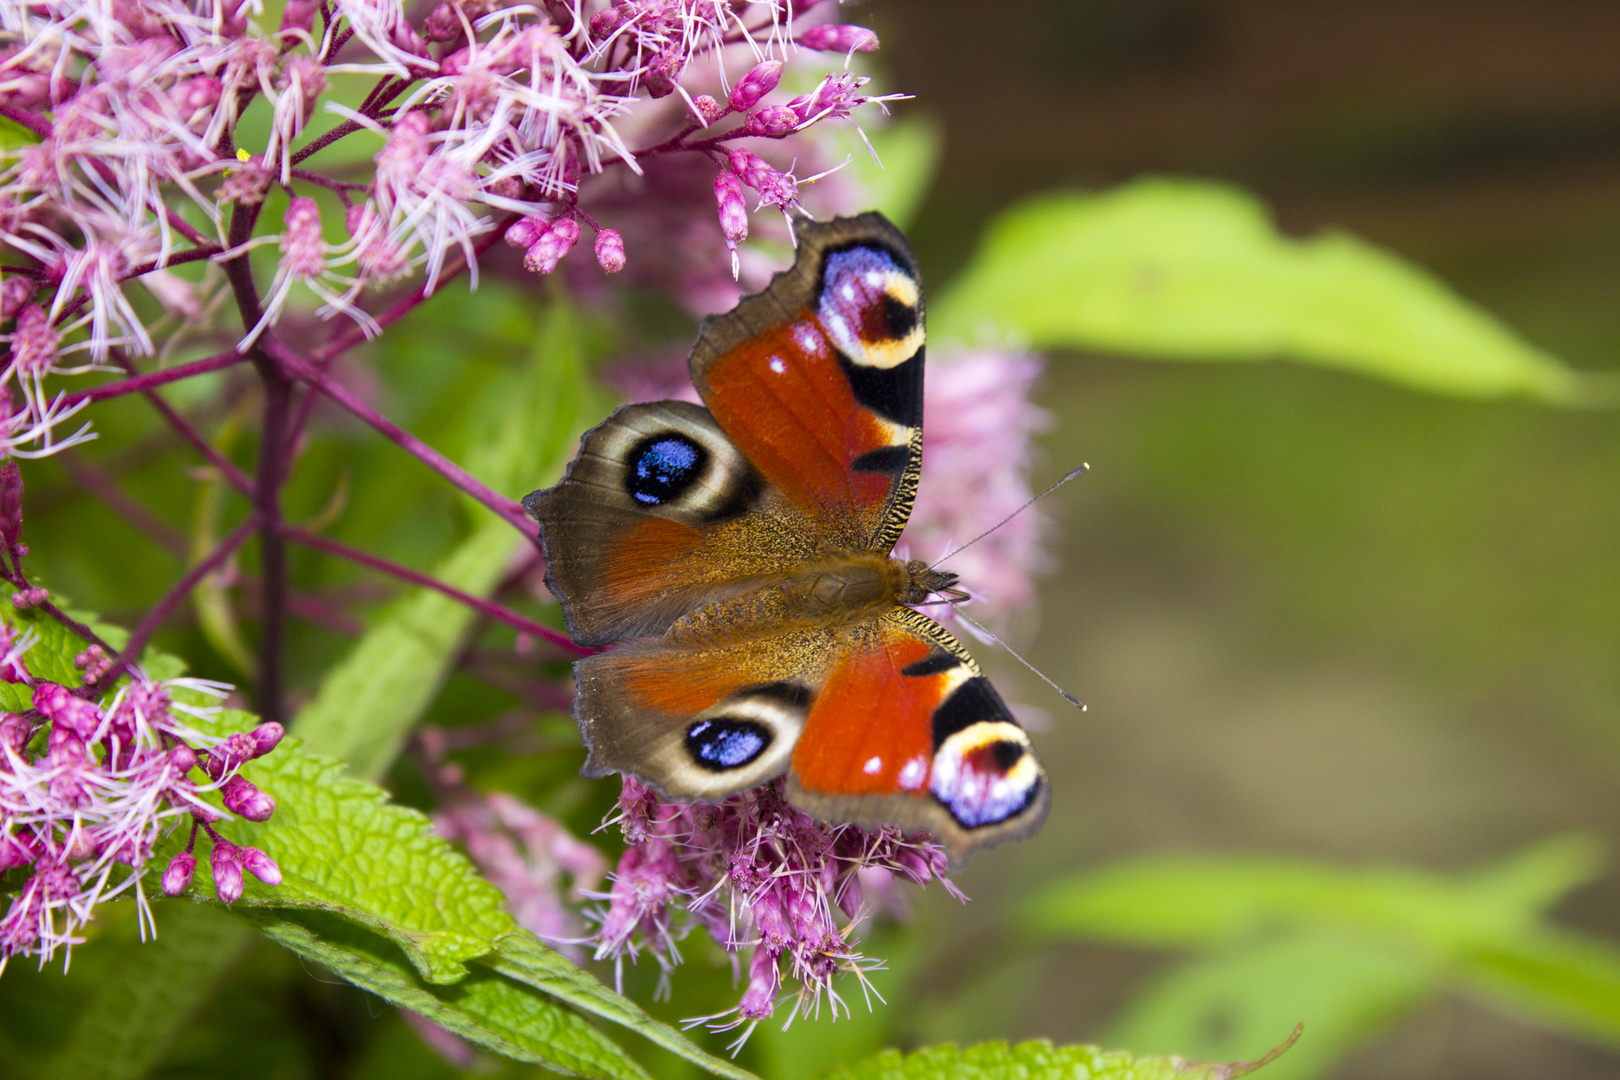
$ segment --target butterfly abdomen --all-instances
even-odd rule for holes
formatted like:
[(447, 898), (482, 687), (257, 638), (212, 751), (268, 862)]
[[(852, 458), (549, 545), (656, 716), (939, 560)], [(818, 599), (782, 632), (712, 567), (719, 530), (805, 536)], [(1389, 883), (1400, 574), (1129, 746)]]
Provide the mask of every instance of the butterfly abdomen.
[(780, 633), (784, 626), (833, 628), (843, 624), (870, 619), (906, 602), (915, 589), (910, 568), (898, 560), (866, 552), (852, 552), (808, 562), (784, 574), (772, 577), (736, 595), (714, 600), (674, 623), (667, 636), (682, 645), (720, 644)]

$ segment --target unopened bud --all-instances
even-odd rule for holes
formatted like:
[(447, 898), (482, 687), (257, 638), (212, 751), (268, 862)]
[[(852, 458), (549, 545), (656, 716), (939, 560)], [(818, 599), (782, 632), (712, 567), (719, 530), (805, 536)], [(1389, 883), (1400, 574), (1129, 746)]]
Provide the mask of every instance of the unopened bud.
[(37, 283), (31, 278), (19, 275), (13, 275), (0, 282), (0, 321), (8, 320), (15, 316), (32, 298), (37, 290)]
[(319, 0), (287, 0), (283, 13), (281, 27), (282, 31), (293, 30), (309, 31), (320, 8)]
[(194, 749), (184, 743), (174, 747), (169, 753), (169, 757), (171, 764), (179, 775), (183, 776), (195, 768), (198, 762), (198, 757)]
[(745, 120), (744, 130), (748, 135), (777, 138), (792, 132), (799, 125), (800, 120), (793, 110), (785, 106), (768, 106), (750, 113)]
[(181, 852), (173, 857), (164, 871), (161, 881), (162, 890), (166, 895), (177, 896), (184, 892), (190, 883), (196, 866), (196, 857), (189, 852)]
[(594, 252), (599, 265), (606, 273), (615, 274), (623, 270), (626, 263), (625, 247), (622, 236), (617, 230), (609, 228), (599, 231), (594, 247)]
[(667, 96), (673, 92), (684, 66), (684, 61), (678, 49), (670, 48), (654, 57), (649, 65), (644, 84), (650, 96), (656, 99)]
[(538, 215), (531, 215), (522, 218), (509, 227), (504, 235), (505, 242), (510, 246), (527, 249), (535, 243), (546, 229), (548, 224), (545, 218)]
[(718, 216), (722, 231), (729, 244), (734, 245), (746, 239), (748, 232), (747, 209), (741, 182), (733, 172), (721, 172), (714, 180), (714, 191), (718, 206)]
[(210, 855), (210, 865), (218, 898), (227, 905), (240, 898), (245, 888), (239, 848), (228, 842), (221, 840), (216, 842)]
[(729, 97), (729, 103), (732, 109), (741, 112), (751, 109), (765, 96), (776, 88), (781, 78), (783, 63), (775, 60), (767, 60), (758, 64), (743, 76), (733, 88)]
[(235, 775), (228, 780), (221, 789), (222, 799), (226, 808), (232, 812), (248, 820), (260, 822), (270, 819), (275, 809), (275, 801), (273, 797), (263, 792), (241, 775)]
[(808, 28), (795, 39), (802, 46), (816, 50), (847, 53), (852, 52), (870, 53), (879, 48), (879, 37), (871, 30), (863, 27), (852, 25), (825, 24)]
[(692, 106), (700, 123), (705, 127), (712, 125), (722, 114), (723, 110), (719, 103), (711, 95), (701, 94), (692, 99)]
[(243, 847), (239, 849), (242, 865), (263, 883), (272, 886), (278, 886), (282, 881), (282, 875), (277, 864), (264, 852), (252, 847)]
[(563, 218), (554, 222), (525, 253), (524, 266), (531, 271), (542, 274), (549, 274), (554, 270), (559, 260), (567, 254), (579, 237), (580, 232), (579, 225), (571, 219)]
[(259, 725), (250, 733), (254, 746), (252, 757), (261, 757), (270, 752), (276, 747), (284, 736), (285, 730), (281, 724), (271, 721)]

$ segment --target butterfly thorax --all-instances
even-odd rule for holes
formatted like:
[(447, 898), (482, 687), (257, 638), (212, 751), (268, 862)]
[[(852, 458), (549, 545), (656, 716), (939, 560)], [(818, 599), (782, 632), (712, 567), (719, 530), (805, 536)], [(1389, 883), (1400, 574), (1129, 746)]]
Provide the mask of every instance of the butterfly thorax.
[(870, 552), (842, 552), (812, 559), (788, 572), (752, 582), (733, 595), (713, 601), (675, 622), (667, 636), (683, 644), (720, 643), (780, 633), (785, 625), (833, 627), (842, 624), (871, 618), (899, 606), (912, 606), (954, 586), (956, 575), (932, 570), (920, 560), (905, 561)]

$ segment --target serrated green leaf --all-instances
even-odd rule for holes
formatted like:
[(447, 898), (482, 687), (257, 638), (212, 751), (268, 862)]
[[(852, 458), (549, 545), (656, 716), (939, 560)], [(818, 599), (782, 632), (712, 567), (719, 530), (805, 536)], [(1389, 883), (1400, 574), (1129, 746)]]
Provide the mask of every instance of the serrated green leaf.
[(1528, 396), (1566, 405), (1595, 397), (1595, 385), (1461, 297), (1428, 272), (1346, 234), (1326, 233), (1301, 242), (1278, 233), (1258, 200), (1233, 187), (1196, 181), (1152, 179), (1099, 194), (1060, 194), (1027, 200), (996, 219), (967, 271), (930, 305), (930, 335), (972, 339), (988, 333), (1019, 335), (1036, 347), (1074, 347), (1186, 360), (1290, 359), (1374, 376), (1430, 391), (1470, 397)]
[(648, 1074), (619, 1048), (577, 1016), (495, 973), (478, 972), (452, 986), (430, 986), (415, 978), (410, 968), (391, 955), (385, 943), (353, 926), (331, 918), (312, 915), (296, 918), (275, 917), (261, 911), (254, 917), (267, 937), (397, 1006), (422, 1015), (464, 1039), (504, 1057), (545, 1066), (560, 1072), (616, 1080), (645, 1080)]
[[(1005, 1043), (987, 1043), (961, 1050), (950, 1045), (927, 1048), (906, 1055), (891, 1049), (859, 1063), (843, 1066), (825, 1074), (827, 1080), (1223, 1080), (1253, 1072), (1267, 1061), (1231, 1064), (1197, 1063), (1177, 1057), (1138, 1057), (1122, 1051), (1106, 1051), (1094, 1046), (1058, 1047), (1041, 1039), (1010, 1046)], [(1287, 1042), (1268, 1058), (1287, 1048)]]
[[(474, 615), (468, 607), (433, 590), (418, 590), (392, 608), (324, 680), (315, 698), (296, 716), (292, 727), (311, 749), (341, 758), (358, 775), (373, 780), (385, 773), (406, 736), (438, 692)], [(564, 304), (554, 302), (544, 320), (521, 384), (509, 393), (511, 404), (504, 422), (491, 438), (476, 442), (464, 466), (491, 487), (517, 499), (556, 474), (580, 433), (588, 391), (582, 372), (582, 324)], [(516, 547), (525, 542), (507, 522), (469, 501), (469, 511), (477, 522), (471, 535), (432, 572), (434, 577), (475, 595), (485, 596), (493, 589)]]
[(252, 937), (248, 928), (222, 911), (190, 905), (168, 912), (158, 938), (130, 950), (126, 962), (103, 976), (96, 993), (79, 1014), (72, 1034), (38, 1074), (42, 1080), (139, 1080), (156, 1064), (177, 1031), (214, 987), (221, 959), (233, 960)]
[(581, 1010), (629, 1028), (656, 1044), (700, 1066), (715, 1075), (738, 1080), (753, 1080), (752, 1074), (728, 1062), (703, 1052), (690, 1040), (667, 1025), (652, 1018), (627, 998), (611, 991), (600, 982), (526, 932), (504, 938), (496, 954), (480, 961), (501, 974), (545, 992)]
[[(242, 774), (277, 800), (275, 815), (262, 824), (236, 819), (216, 826), (230, 841), (264, 849), (283, 871), (282, 885), (267, 887), (250, 877), (238, 907), (317, 909), (332, 912), (374, 930), (399, 946), (428, 982), (447, 983), (466, 976), (465, 962), (494, 950), (502, 938), (517, 931), (501, 893), (446, 841), (432, 834), (430, 820), (418, 811), (391, 803), (383, 790), (347, 775), (338, 761), (303, 751), (290, 736), (272, 753), (247, 765)], [(214, 895), (207, 859), (202, 859), (190, 891), (199, 898)], [(245, 714), (236, 714), (223, 724), (234, 729), (252, 722)], [(176, 846), (183, 838), (176, 833), (168, 843)]]

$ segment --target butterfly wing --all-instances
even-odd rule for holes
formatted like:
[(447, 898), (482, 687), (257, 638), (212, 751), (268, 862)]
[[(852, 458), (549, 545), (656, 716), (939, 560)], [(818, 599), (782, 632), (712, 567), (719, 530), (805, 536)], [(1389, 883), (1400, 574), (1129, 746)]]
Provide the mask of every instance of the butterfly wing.
[(667, 401), (624, 406), (583, 437), (581, 449), (559, 485), (527, 495), (522, 504), (539, 521), (549, 589), (561, 600), (572, 637), (581, 644), (595, 645), (664, 632), (677, 619), (707, 602), (740, 591), (752, 581), (804, 559), (815, 550), (812, 523), (754, 468), (703, 407), (684, 402)]
[(791, 761), (787, 792), (790, 803), (823, 820), (895, 825), (928, 831), (958, 859), (975, 849), (1031, 834), (1045, 817), (1049, 796), (1047, 780), (1025, 733), (967, 651), (941, 625), (911, 609), (900, 608), (870, 624), (833, 665), (807, 713)]
[(920, 466), (924, 347), (924, 312), (917, 263), (901, 233), (878, 213), (821, 223), (800, 223), (796, 262), (762, 292), (743, 299), (731, 312), (705, 320), (689, 362), (693, 381), (716, 420), (754, 467), (812, 520), (818, 535), (842, 549), (887, 552), (898, 538), (910, 512)]
[(788, 773), (787, 797), (794, 805), (824, 820), (897, 825), (930, 832), (958, 859), (980, 847), (1027, 835), (1037, 827), (1047, 808), (1047, 781), (1023, 731), (967, 652), (940, 625), (907, 608), (889, 615), (839, 627), (804, 628), (743, 642), (695, 648), (664, 640), (633, 643), (577, 662), (575, 711), (589, 752), (585, 775), (627, 772), (656, 787), (667, 799), (712, 801)]

